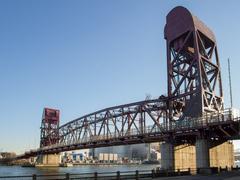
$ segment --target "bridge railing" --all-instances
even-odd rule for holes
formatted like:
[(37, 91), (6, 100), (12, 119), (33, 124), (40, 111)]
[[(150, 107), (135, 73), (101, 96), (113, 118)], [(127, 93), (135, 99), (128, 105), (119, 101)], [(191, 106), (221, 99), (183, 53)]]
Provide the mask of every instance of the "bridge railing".
[(222, 168), (222, 167), (200, 168), (196, 169), (194, 168), (174, 169), (164, 170), (166, 169), (161, 169), (158, 167), (154, 169), (150, 170), (123, 171), (121, 173), (120, 171), (110, 172), (103, 172), (81, 173), (68, 173), (62, 174), (64, 173), (54, 174), (43, 174), (21, 175), (16, 175), (8, 176), (10, 175), (4, 176), (0, 175), (0, 179), (11, 180), (47, 180), (45, 179), (51, 180), (62, 179), (67, 180), (76, 179), (80, 179), (107, 180), (113, 179), (120, 180), (124, 180), (136, 179), (134, 180), (143, 179), (153, 179), (157, 178), (158, 179), (161, 177), (185, 176), (200, 174), (206, 172), (210, 174), (219, 174), (219, 176), (221, 172), (225, 173), (229, 171), (239, 171), (240, 169), (237, 165), (236, 167), (228, 167)]
[(17, 180), (21, 179), (28, 180), (32, 179), (33, 180), (42, 180), (49, 179), (47, 180), (59, 179), (63, 179), (67, 180), (74, 179), (89, 179), (100, 180), (98, 179), (105, 180), (115, 179), (117, 180), (124, 179), (128, 180), (129, 179), (136, 179), (134, 180), (142, 179), (151, 178), (149, 179), (160, 177), (176, 176), (189, 175), (191, 174), (191, 170), (189, 168), (184, 169), (168, 170), (162, 170), (158, 169), (146, 170), (127, 171), (107, 172), (103, 172), (83, 173), (76, 173), (72, 174), (68, 173), (64, 174), (59, 174), (39, 175), (34, 174), (32, 175), (28, 175), (20, 176), (22, 175), (16, 176), (0, 176), (0, 179), (4, 179), (9, 180), (7, 179)]
[(225, 109), (224, 111), (220, 112), (210, 113), (205, 115), (201, 117), (195, 117), (197, 118), (190, 117), (186, 117), (181, 121), (176, 121), (176, 123), (173, 123), (171, 127), (174, 130), (190, 128), (204, 127), (209, 125), (210, 124), (216, 124), (228, 121), (237, 121), (239, 117), (235, 117), (233, 113), (233, 110), (229, 108), (230, 109)]

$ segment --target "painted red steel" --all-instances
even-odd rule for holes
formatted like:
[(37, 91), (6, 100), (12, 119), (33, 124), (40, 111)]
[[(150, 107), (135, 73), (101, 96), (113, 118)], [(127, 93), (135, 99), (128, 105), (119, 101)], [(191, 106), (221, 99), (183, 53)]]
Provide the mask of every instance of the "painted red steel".
[(169, 109), (170, 121), (177, 120), (181, 120), (187, 117), (197, 117), (202, 116), (208, 113), (219, 112), (223, 110), (223, 95), (220, 66), (216, 41), (214, 34), (203, 22), (189, 12), (186, 8), (179, 6), (170, 11), (167, 17), (167, 21), (164, 32), (166, 41), (167, 51), (168, 85)]
[(49, 146), (49, 145), (57, 143), (59, 140), (59, 132), (58, 127), (59, 129), (60, 115), (60, 111), (55, 109), (48, 108), (44, 108), (43, 113), (42, 121), (41, 126), (40, 147)]

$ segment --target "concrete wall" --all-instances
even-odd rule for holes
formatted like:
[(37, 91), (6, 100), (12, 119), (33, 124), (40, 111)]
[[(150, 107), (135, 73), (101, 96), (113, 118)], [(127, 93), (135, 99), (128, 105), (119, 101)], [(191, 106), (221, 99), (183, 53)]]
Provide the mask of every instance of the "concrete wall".
[(210, 152), (210, 167), (230, 167), (234, 165), (234, 151), (233, 144), (230, 142), (226, 142), (222, 144), (214, 147), (209, 150)]
[[(189, 168), (196, 169), (197, 165), (196, 164), (196, 148), (198, 148), (194, 145), (185, 144), (177, 146), (174, 147), (174, 158), (171, 157), (171, 147), (172, 146), (167, 143), (163, 143), (160, 145), (161, 153), (161, 163), (163, 168), (170, 167), (172, 162), (170, 161), (174, 161), (173, 163), (175, 167), (175, 169), (182, 169)], [(234, 165), (234, 151), (233, 153), (234, 148), (232, 143), (230, 142), (226, 142), (222, 144), (209, 149), (209, 161), (210, 167), (230, 167)]]
[(196, 169), (196, 150), (195, 146), (187, 144), (182, 144), (184, 145), (180, 145), (174, 148), (175, 165), (175, 169), (179, 169), (192, 168)]
[(60, 161), (61, 157), (60, 159), (60, 154), (47, 154), (45, 155), (40, 155), (37, 160), (36, 166), (59, 166)]

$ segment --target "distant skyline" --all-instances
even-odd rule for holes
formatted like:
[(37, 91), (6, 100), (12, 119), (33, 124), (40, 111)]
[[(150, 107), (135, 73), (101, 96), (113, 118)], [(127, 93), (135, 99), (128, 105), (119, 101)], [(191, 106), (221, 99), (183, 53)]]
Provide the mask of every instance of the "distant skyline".
[[(166, 16), (171, 9), (180, 5), (187, 8), (207, 25), (215, 34), (217, 41), (221, 66), (225, 103), (225, 107), (230, 107), (228, 82), (227, 59), (231, 59), (233, 99), (234, 107), (240, 108), (240, 101), (237, 94), (240, 87), (238, 80), (238, 75), (240, 64), (238, 57), (240, 50), (240, 27), (239, 23), (240, 15), (239, 7), (240, 1), (206, 0), (197, 0), (193, 1), (187, 0), (129, 0), (114, 1), (108, 0), (83, 0), (79, 1), (47, 0), (36, 1), (28, 0), (1, 0), (0, 5), (0, 21), (1, 25), (0, 32), (0, 85), (1, 89), (0, 98), (0, 123), (0, 151), (14, 151), (20, 154), (31, 148), (38, 148), (40, 139), (40, 125), (42, 113), (44, 107), (56, 108), (60, 110), (61, 124), (97, 110), (116, 105), (143, 100), (148, 93), (155, 97), (167, 93), (167, 73), (165, 40), (163, 34)], [(240, 148), (240, 143), (236, 143), (236, 148)]]

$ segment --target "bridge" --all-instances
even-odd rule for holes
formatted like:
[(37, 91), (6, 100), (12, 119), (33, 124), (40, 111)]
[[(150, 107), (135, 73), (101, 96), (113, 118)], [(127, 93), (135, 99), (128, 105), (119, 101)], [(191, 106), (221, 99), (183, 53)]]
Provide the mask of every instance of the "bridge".
[[(196, 160), (196, 168), (208, 168), (212, 165), (219, 166), (219, 163), (213, 163), (219, 161), (223, 153), (229, 157), (234, 156), (230, 150), (232, 145), (228, 140), (238, 139), (240, 130), (240, 117), (236, 117), (231, 109), (224, 109), (222, 84), (221, 77), (221, 72), (216, 41), (214, 34), (203, 22), (193, 15), (184, 7), (176, 7), (167, 14), (167, 21), (164, 32), (167, 49), (167, 58), (168, 94), (155, 99), (151, 99), (133, 103), (116, 106), (108, 108), (86, 115), (60, 126), (59, 110), (45, 108), (44, 110), (41, 128), (40, 148), (26, 152), (16, 157), (16, 159), (26, 158), (34, 156), (42, 157), (42, 164), (48, 160), (43, 160), (47, 155), (57, 155), (61, 152), (73, 150), (143, 143), (161, 142), (162, 167), (166, 169), (176, 168), (177, 162), (176, 147), (186, 144), (190, 146), (194, 146), (195, 150), (191, 152)], [(217, 150), (210, 150), (218, 146), (222, 153), (213, 156), (213, 154), (217, 154)], [(233, 165), (233, 160), (226, 160), (225, 166)], [(220, 146), (227, 143), (225, 150)], [(180, 160), (185, 158), (181, 155), (179, 155)]]
[[(235, 117), (230, 108), (220, 113), (213, 113), (207, 116), (191, 119), (186, 119), (180, 123), (176, 123), (169, 126), (164, 122), (166, 118), (162, 116), (164, 112), (162, 110), (161, 104), (157, 104), (162, 101), (158, 100), (152, 100), (139, 102), (106, 109), (82, 117), (66, 124), (59, 128), (60, 133), (59, 134), (60, 140), (55, 144), (29, 151), (24, 154), (17, 156), (17, 158), (26, 158), (43, 154), (52, 154), (66, 151), (112, 146), (125, 145), (143, 143), (148, 143), (164, 141), (170, 138), (177, 144), (190, 143), (194, 143), (197, 138), (201, 135), (204, 134), (211, 137), (210, 140), (214, 143), (222, 143), (228, 140), (239, 139), (240, 121), (240, 117)], [(96, 117), (96, 113), (102, 113), (102, 117)], [(115, 114), (111, 114), (110, 112), (119, 112)], [(88, 119), (94, 118), (89, 122)], [(125, 111), (121, 110), (125, 107)]]

